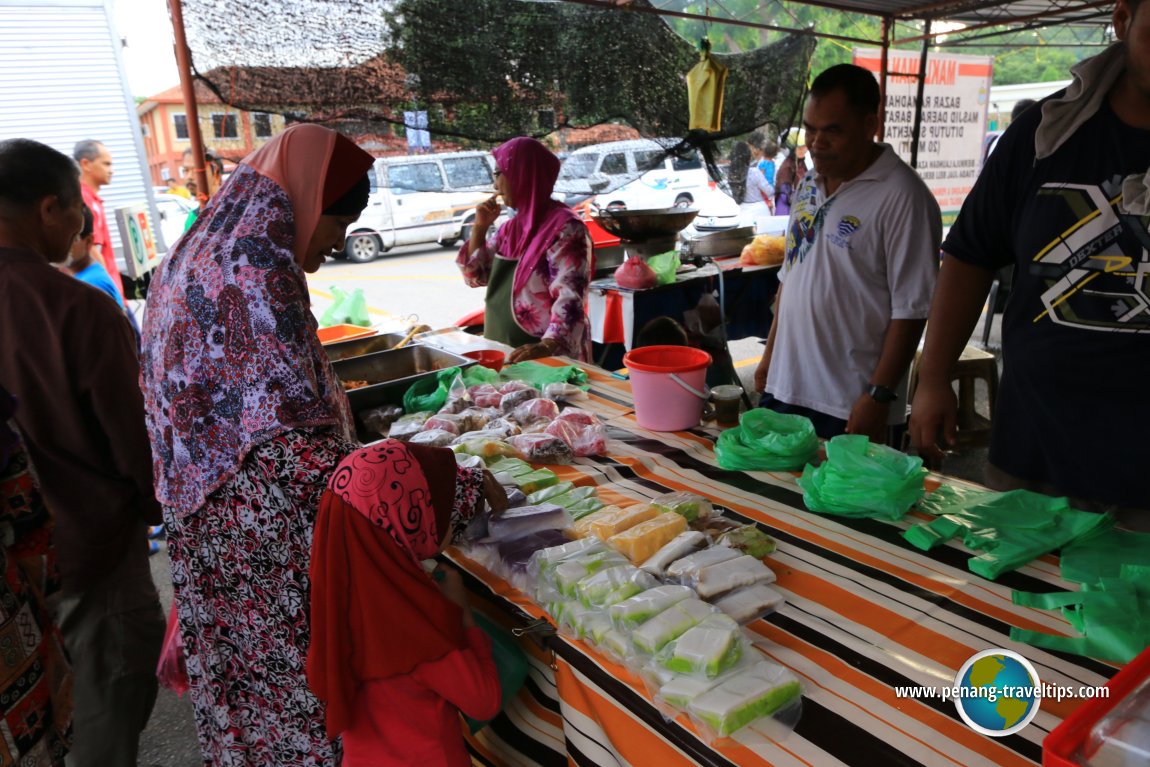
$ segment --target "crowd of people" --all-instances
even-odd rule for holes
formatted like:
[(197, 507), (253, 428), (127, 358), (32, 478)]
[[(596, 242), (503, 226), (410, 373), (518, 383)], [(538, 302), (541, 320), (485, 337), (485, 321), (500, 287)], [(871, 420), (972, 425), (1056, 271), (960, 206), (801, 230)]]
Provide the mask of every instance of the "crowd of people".
[[(315, 272), (368, 203), (371, 156), (334, 130), (297, 124), (245, 159), (211, 196), (155, 272), (140, 338), (125, 313), (99, 189), (111, 179), (111, 157), (99, 142), (81, 142), (73, 158), (27, 138), (0, 142), (0, 518), (8, 532), (0, 547), (5, 630), (19, 611), (25, 643), (0, 664), (0, 688), (22, 690), (0, 705), (22, 765), (133, 766), (157, 693), (156, 667), (166, 626), (148, 563), (147, 529), (164, 521), (168, 538), (178, 624), (202, 754), (206, 765), (467, 764), (457, 713), (490, 719), (500, 702), (489, 641), (472, 620), (457, 572), (422, 567), (485, 505), (500, 514), (507, 498), (487, 471), (458, 467), (451, 452), (386, 441), (364, 448), (355, 441), (347, 399), (316, 336), (304, 273)], [(908, 435), (923, 453), (953, 442), (956, 405), (949, 372), (974, 327), (995, 269), (1013, 264), (1016, 284), (1004, 322), (1005, 367), (990, 454), (989, 485), (1071, 495), (1075, 503), (1145, 528), (1150, 516), (1139, 472), (1150, 456), (1141, 437), (1150, 420), (1140, 398), (1150, 377), (1146, 275), (1150, 207), (1150, 15), (1145, 0), (1117, 0), (1114, 46), (1076, 67), (1074, 85), (1021, 114), (1004, 135), (944, 242), (938, 207), (921, 179), (876, 136), (879, 94), (873, 74), (852, 65), (833, 66), (814, 79), (802, 118), (813, 170), (794, 152), (775, 166), (769, 146), (745, 153), (747, 189), (774, 189), (768, 204), (789, 206), (790, 224), (771, 331), (754, 377), (766, 408), (809, 415), (823, 438), (850, 432), (897, 443), (906, 427), (906, 372), (927, 327)], [(495, 149), (497, 197), (485, 202), (456, 260), (469, 284), (487, 286), (489, 334), (515, 347), (512, 361), (562, 353), (585, 361), (591, 353), (585, 308), (592, 247), (584, 224), (550, 197), (559, 161), (535, 139), (519, 138)], [(493, 232), (503, 205), (518, 214)]]

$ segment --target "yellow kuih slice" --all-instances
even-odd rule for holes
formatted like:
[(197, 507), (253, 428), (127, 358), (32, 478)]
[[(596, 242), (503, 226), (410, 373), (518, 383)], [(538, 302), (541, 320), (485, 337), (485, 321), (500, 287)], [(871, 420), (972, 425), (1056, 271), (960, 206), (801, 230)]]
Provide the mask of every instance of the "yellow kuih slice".
[(628, 507), (622, 508), (610, 516), (598, 516), (590, 525), (591, 532), (604, 541), (620, 533), (657, 516), (659, 512), (647, 504), (637, 504)]
[(636, 565), (642, 564), (670, 541), (687, 529), (687, 519), (677, 514), (661, 514), (653, 518), (638, 524), (610, 538), (607, 543), (626, 556)]

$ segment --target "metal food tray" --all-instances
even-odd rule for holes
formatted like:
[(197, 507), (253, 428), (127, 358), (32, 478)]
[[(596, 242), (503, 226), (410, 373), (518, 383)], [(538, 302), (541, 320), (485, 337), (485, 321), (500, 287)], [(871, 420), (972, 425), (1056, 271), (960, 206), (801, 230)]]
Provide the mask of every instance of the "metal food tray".
[(353, 412), (389, 404), (402, 405), (404, 393), (414, 382), (435, 374), (438, 370), (452, 367), (467, 368), (477, 363), (473, 360), (437, 348), (421, 345), (413, 345), (333, 362), (333, 368), (340, 380), (365, 380), (372, 382), (367, 386), (346, 391)]
[(386, 333), (365, 338), (351, 339), (324, 346), (329, 358), (333, 362), (366, 355), (382, 351), (390, 350), (404, 338), (406, 334), (396, 333)]

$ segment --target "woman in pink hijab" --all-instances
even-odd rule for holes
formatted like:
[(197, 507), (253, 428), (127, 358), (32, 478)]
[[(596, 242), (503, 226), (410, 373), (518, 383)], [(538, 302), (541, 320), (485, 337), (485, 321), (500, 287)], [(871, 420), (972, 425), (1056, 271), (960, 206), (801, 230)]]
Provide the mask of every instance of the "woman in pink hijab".
[(186, 652), (189, 683), (203, 760), (206, 765), (304, 767), (337, 767), (339, 748), (325, 737), (323, 706), (307, 687), (303, 668), (308, 647), (309, 555), (320, 495), (340, 460), (354, 448), (347, 399), (319, 343), (304, 273), (317, 270), (367, 204), (372, 157), (341, 135), (318, 125), (295, 125), (245, 159), (158, 268), (151, 285), (143, 336), (141, 378), (153, 455), (156, 496), (163, 505), (179, 625)]
[(522, 136), (499, 146), (493, 153), (496, 163), (496, 190), (505, 205), (517, 212), (490, 240), (488, 234), (501, 209), (495, 197), (478, 206), (469, 241), (462, 246), (456, 261), (469, 287), (486, 286), (485, 337), (516, 347), (507, 361), (516, 362), (559, 354), (586, 361), (590, 359), (591, 347), (585, 304), (591, 273), (591, 239), (585, 225), (571, 209), (551, 197), (561, 163), (541, 142)]

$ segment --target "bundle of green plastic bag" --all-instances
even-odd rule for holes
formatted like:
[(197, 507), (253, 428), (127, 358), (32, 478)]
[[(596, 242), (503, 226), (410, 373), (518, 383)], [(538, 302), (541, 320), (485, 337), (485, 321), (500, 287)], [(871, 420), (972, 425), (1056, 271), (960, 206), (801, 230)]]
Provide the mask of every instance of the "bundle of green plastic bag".
[(965, 546), (983, 552), (967, 562), (972, 572), (992, 580), (1002, 573), (1016, 569), (1042, 555), (1055, 550), (1111, 524), (1106, 516), (1071, 509), (1066, 498), (1057, 498), (1023, 490), (1002, 493), (943, 485), (918, 504), (921, 511), (936, 515), (936, 520), (911, 528), (903, 536), (919, 549), (928, 550), (961, 534)]
[(585, 372), (577, 366), (564, 366), (558, 367), (530, 361), (526, 361), (506, 366), (499, 372), (503, 381), (521, 380), (531, 384), (540, 390), (548, 383), (570, 383), (575, 385), (584, 386), (588, 384), (588, 378)]
[(798, 481), (804, 493), (804, 502), (809, 510), (852, 517), (869, 517), (896, 520), (903, 516), (924, 494), (923, 480), (928, 474), (919, 457), (912, 457), (884, 445), (873, 444), (864, 435), (839, 435), (826, 442), (827, 461), (817, 467), (808, 464)]
[(436, 412), (443, 406), (446, 401), (452, 384), (455, 378), (460, 376), (460, 368), (452, 367), (437, 371), (435, 376), (431, 376), (421, 379), (410, 386), (403, 396), (403, 405), (406, 413), (413, 413), (427, 411)]
[(812, 422), (805, 416), (780, 413), (764, 408), (756, 408), (742, 414), (737, 427), (721, 432), (715, 447), (719, 467), (731, 470), (789, 471), (799, 469), (813, 459), (818, 449), (818, 439)]
[(1084, 584), (1081, 591), (1049, 594), (1037, 594), (1015, 591), (1012, 598), (1016, 604), (1043, 609), (1062, 609), (1066, 618), (1081, 637), (1068, 637), (1011, 627), (1010, 639), (1040, 647), (1123, 663), (1127, 663), (1150, 644), (1150, 534), (1109, 529), (1099, 533), (1085, 536), (1063, 549), (1061, 557), (1062, 578)]
[(348, 324), (366, 327), (371, 325), (363, 290), (357, 287), (350, 295), (337, 286), (330, 286), (334, 298), (333, 302), (322, 315), (319, 321), (320, 327), (328, 327), (340, 324)]

